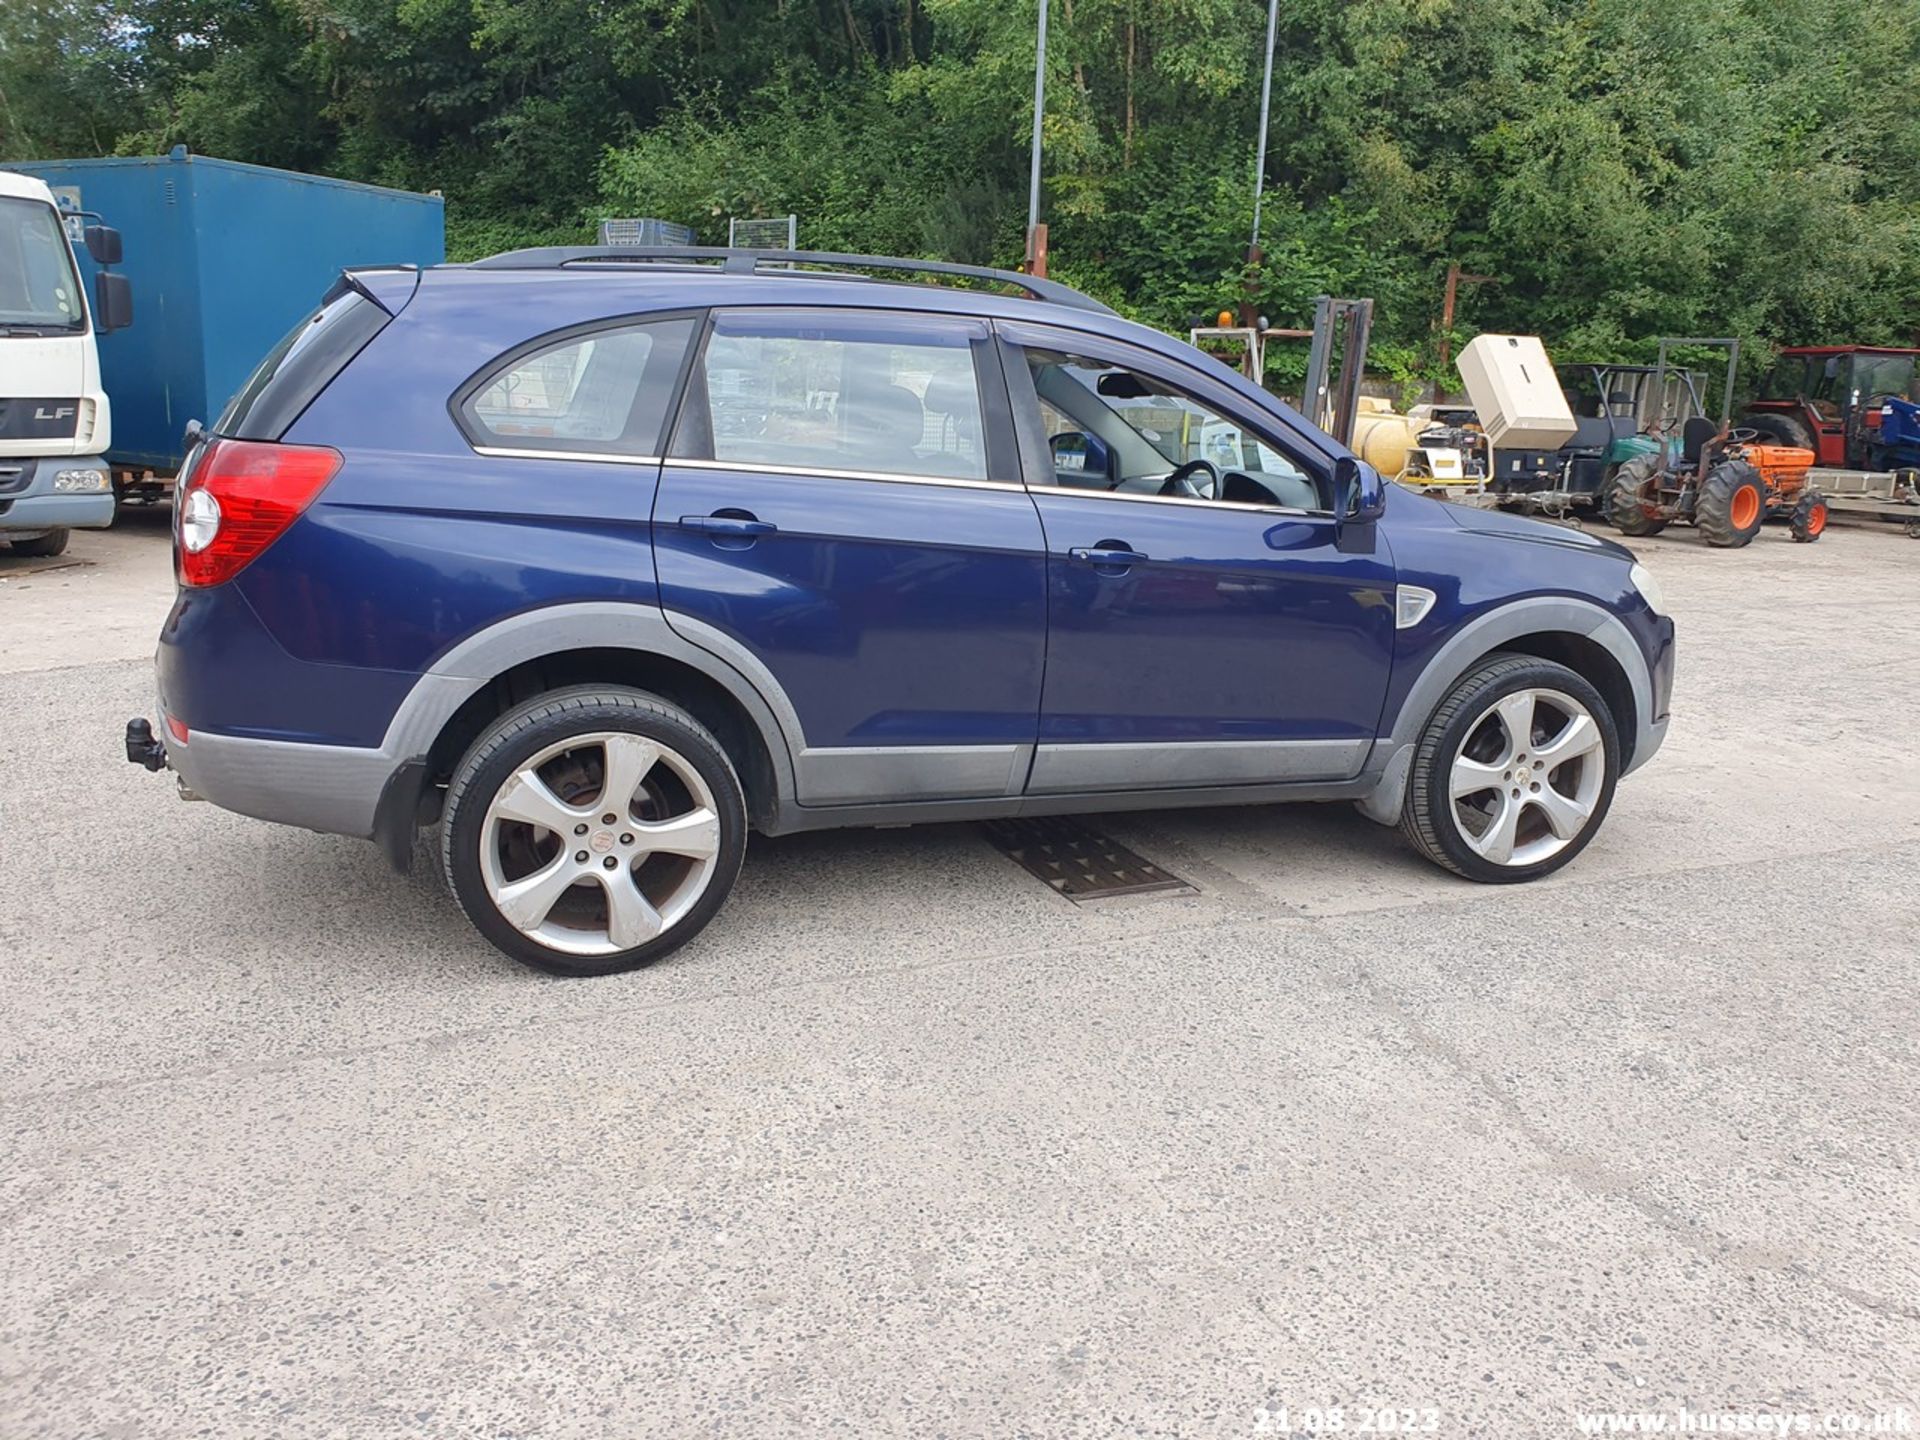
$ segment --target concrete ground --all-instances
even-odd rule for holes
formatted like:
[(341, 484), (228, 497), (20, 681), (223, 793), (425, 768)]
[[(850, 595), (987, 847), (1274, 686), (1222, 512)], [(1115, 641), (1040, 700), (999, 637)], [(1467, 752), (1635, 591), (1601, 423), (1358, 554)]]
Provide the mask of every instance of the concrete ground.
[(702, 938), (654, 970), (590, 983), (545, 980), (491, 953), (424, 870), (396, 877), (368, 844), (279, 829), (192, 804), (119, 757), (123, 720), (150, 707), (148, 656), (170, 584), (162, 517), (75, 539), (66, 567), (0, 556), (0, 703), (14, 741), (0, 808), (0, 1431), (3, 1437), (1061, 1436), (1273, 1434), (1309, 1406), (1411, 1408), (1417, 1434), (1571, 1436), (1577, 1411), (1920, 1412), (1920, 764), (1920, 542), (1851, 528), (1804, 548), (1772, 530), (1746, 552), (1709, 552), (1687, 531), (1641, 544), (1682, 627), (1677, 715), (1666, 751), (1623, 788), (1605, 832), (1570, 872), (1524, 889), (1476, 889), (1419, 861), (1395, 835), (1335, 806), (1118, 817), (1107, 829), (1199, 886), (1198, 895), (1075, 909), (961, 827), (756, 840), (734, 901)]

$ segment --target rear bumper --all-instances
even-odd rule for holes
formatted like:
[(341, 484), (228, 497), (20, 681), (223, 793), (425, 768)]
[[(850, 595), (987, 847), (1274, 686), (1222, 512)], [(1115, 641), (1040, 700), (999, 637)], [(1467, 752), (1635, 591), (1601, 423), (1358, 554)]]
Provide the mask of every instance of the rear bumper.
[[(5, 476), (4, 488), (0, 488), (0, 539), (11, 533), (73, 528), (106, 528), (112, 524), (116, 508), (110, 473), (101, 459), (84, 457), (46, 457), (22, 459), (10, 457), (0, 462), (8, 472), (19, 466), (19, 473)], [(99, 489), (86, 491), (56, 490), (56, 477), (81, 471), (97, 475)]]
[(229, 736), (205, 732), (192, 732), (184, 743), (169, 733), (164, 738), (167, 762), (188, 791), (223, 808), (263, 820), (360, 838), (373, 838), (382, 795), (401, 762), (379, 750)]

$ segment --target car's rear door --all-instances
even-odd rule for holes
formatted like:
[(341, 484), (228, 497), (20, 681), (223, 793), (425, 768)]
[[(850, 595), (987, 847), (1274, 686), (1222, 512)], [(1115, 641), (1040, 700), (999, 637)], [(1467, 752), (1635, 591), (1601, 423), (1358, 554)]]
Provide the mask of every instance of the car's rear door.
[(804, 737), (795, 765), (800, 804), (836, 805), (1017, 795), (1024, 783), (1038, 722), (1045, 644), (1046, 556), (1037, 510), (1021, 481), (1006, 392), (986, 324), (971, 318), (897, 311), (771, 307), (715, 311), (691, 371), (654, 507), (655, 554), (663, 605), (675, 628), (773, 689)]

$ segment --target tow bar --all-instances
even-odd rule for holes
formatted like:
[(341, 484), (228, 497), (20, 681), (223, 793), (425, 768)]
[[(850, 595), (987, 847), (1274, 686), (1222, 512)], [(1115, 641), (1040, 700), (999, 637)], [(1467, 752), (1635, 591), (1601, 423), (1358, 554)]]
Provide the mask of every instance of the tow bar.
[(150, 722), (141, 716), (127, 721), (125, 740), (126, 759), (131, 763), (140, 764), (150, 771), (159, 771), (165, 768), (167, 763), (165, 747), (154, 735)]

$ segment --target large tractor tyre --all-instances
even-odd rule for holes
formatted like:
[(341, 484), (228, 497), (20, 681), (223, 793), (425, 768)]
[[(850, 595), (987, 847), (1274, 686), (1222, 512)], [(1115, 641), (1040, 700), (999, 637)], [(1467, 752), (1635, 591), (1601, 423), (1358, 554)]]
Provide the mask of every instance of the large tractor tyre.
[(1754, 430), (1762, 436), (1764, 443), (1772, 443), (1806, 449), (1819, 454), (1815, 438), (1805, 422), (1795, 416), (1773, 412), (1761, 412), (1742, 417), (1738, 422), (1740, 426)]
[(1728, 458), (1709, 471), (1701, 487), (1695, 510), (1695, 523), (1709, 545), (1720, 548), (1739, 548), (1749, 544), (1762, 528), (1768, 513), (1769, 505), (1766, 487), (1758, 471), (1746, 461)]
[(1811, 543), (1819, 539), (1827, 526), (1830, 511), (1826, 498), (1810, 489), (1803, 491), (1791, 514), (1791, 533), (1793, 541), (1800, 543)]
[(1668, 519), (1663, 515), (1649, 513), (1648, 497), (1655, 492), (1654, 482), (1660, 470), (1660, 457), (1656, 455), (1638, 456), (1620, 466), (1608, 491), (1607, 518), (1618, 531), (1630, 537), (1645, 537), (1657, 534), (1667, 526)]

